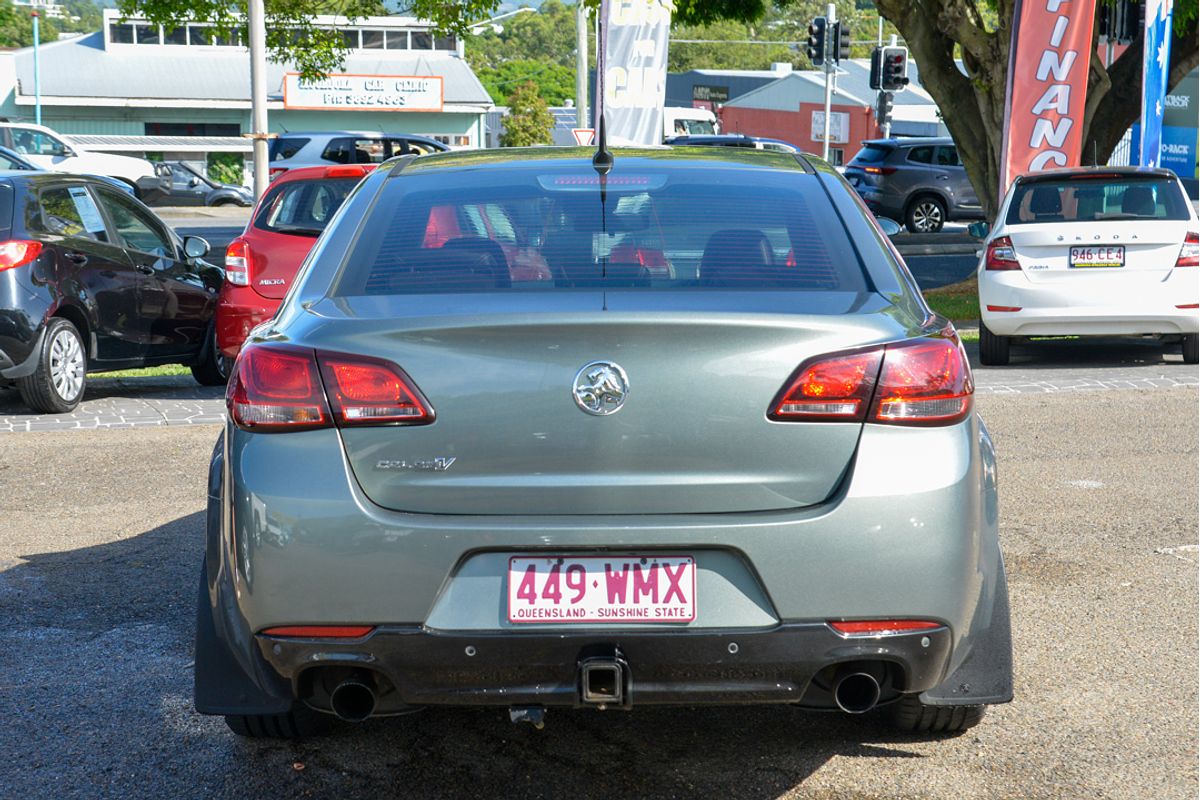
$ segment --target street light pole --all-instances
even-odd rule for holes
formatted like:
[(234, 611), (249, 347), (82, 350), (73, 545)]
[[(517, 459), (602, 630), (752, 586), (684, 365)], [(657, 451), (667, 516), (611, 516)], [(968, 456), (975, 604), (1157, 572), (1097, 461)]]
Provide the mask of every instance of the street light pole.
[(588, 104), (587, 83), (588, 47), (587, 8), (581, 0), (576, 0), (576, 38), (577, 42), (575, 103), (576, 109), (576, 128), (588, 128)]
[(31, 12), (32, 22), (34, 74), (35, 112), (35, 123), (41, 126), (42, 116), (40, 89), (40, 30), (39, 26), (40, 16), (38, 11)]
[(251, 63), (251, 119), (253, 151), (254, 195), (259, 199), (266, 190), (269, 182), (268, 165), (268, 128), (266, 100), (266, 57), (264, 0), (249, 0), (247, 5), (248, 19), (249, 47)]
[(825, 72), (824, 108), (823, 159), (828, 162), (830, 146), (832, 83), (833, 62), (830, 56), (831, 47), (838, 47), (839, 43), (835, 40), (831, 42), (830, 38), (834, 33), (834, 25), (836, 21), (836, 6), (830, 2), (827, 7), (825, 49), (823, 65)]

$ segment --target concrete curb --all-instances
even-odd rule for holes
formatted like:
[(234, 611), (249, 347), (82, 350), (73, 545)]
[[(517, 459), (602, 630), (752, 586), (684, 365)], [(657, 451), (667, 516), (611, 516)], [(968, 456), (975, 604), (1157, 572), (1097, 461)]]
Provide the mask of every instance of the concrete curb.
[(251, 207), (233, 206), (208, 207), (204, 206), (165, 206), (155, 207), (150, 207), (160, 218), (167, 219), (210, 217), (216, 219), (247, 219), (252, 211)]

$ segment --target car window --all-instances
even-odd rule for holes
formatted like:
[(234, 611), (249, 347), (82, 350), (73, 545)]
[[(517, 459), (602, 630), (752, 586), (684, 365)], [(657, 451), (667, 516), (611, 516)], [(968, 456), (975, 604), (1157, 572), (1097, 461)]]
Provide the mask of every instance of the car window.
[(173, 189), (182, 190), (191, 190), (197, 188), (192, 186), (192, 180), (199, 180), (197, 176), (188, 170), (179, 166), (174, 166), (171, 171), (171, 180)]
[(54, 234), (103, 242), (110, 241), (104, 221), (92, 195), (82, 186), (64, 186), (45, 189), (39, 193), (39, 206), (41, 214), (41, 226), (43, 230)]
[(852, 158), (852, 164), (873, 164), (882, 163), (893, 152), (893, 148), (885, 146), (867, 144)]
[(331, 141), (321, 155), (323, 159), (341, 164), (366, 163), (380, 163), (387, 158), (385, 143), (382, 139), (341, 137)]
[(125, 198), (112, 191), (101, 188), (98, 192), (100, 199), (112, 222), (120, 239), (128, 248), (162, 258), (175, 259), (176, 254), (170, 238), (160, 224), (144, 211)]
[(0, 153), (0, 169), (11, 170), (26, 170), (27, 168), (24, 164), (3, 153)]
[(254, 224), (256, 228), (272, 232), (305, 235), (318, 235), (357, 183), (358, 179), (315, 179), (291, 181), (279, 184), (272, 188), (262, 203)]
[(275, 161), (293, 158), (295, 156), (310, 142), (310, 138), (292, 137), (280, 137), (272, 140), (269, 155), (271, 161)]
[(920, 146), (911, 148), (907, 157), (907, 161), (918, 163), (931, 164), (933, 160), (933, 151), (935, 149), (931, 146)]
[(11, 128), (11, 133), (13, 144), (13, 149), (20, 154), (25, 154), (55, 156), (65, 156), (67, 147), (62, 141), (44, 132), (25, 128)]
[(1075, 179), (1026, 181), (1016, 184), (1006, 220), (1008, 225), (1033, 223), (1094, 222), (1113, 220), (1189, 220), (1187, 201), (1175, 181), (1164, 178), (1113, 175), (1109, 177), (1090, 177)]
[(655, 164), (651, 174), (614, 176), (602, 204), (594, 173), (516, 170), (487, 173), (428, 173), (386, 183), (360, 231), (335, 295), (450, 293), (515, 289), (548, 290), (593, 287), (675, 289), (734, 288), (738, 289), (864, 291), (863, 268), (816, 178), (794, 174), (714, 177), (691, 170), (676, 170)]
[(392, 140), (393, 150), (392, 155), (411, 154), (422, 155), (443, 152), (438, 148), (430, 143), (417, 140), (410, 140), (397, 139)]
[(950, 146), (941, 146), (937, 148), (936, 162), (938, 166), (955, 167), (962, 166), (956, 147)]

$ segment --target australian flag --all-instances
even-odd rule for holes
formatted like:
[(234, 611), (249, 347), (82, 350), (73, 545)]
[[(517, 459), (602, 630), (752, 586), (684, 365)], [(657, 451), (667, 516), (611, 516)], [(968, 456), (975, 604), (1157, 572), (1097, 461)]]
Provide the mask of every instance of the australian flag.
[(1160, 166), (1164, 99), (1166, 93), (1169, 68), (1173, 0), (1145, 0), (1145, 25), (1143, 71), (1143, 92), (1141, 126), (1140, 165), (1155, 167)]

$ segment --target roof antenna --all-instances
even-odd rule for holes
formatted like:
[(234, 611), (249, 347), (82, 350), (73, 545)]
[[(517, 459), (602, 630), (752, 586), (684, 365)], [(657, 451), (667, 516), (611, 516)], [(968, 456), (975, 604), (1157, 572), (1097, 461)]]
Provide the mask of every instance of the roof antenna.
[(592, 162), (594, 168), (599, 175), (606, 176), (610, 171), (614, 163), (614, 157), (607, 147), (605, 122), (603, 114), (598, 118), (598, 125), (596, 134), (597, 150), (593, 157)]
[(602, 195), (604, 191), (604, 178), (610, 171), (614, 162), (613, 154), (608, 150), (605, 120), (606, 88), (605, 74), (607, 67), (607, 25), (609, 10), (609, 0), (602, 0), (596, 16), (597, 39), (596, 92), (593, 110), (596, 126), (595, 138), (597, 149), (592, 161), (595, 170), (601, 178)]

